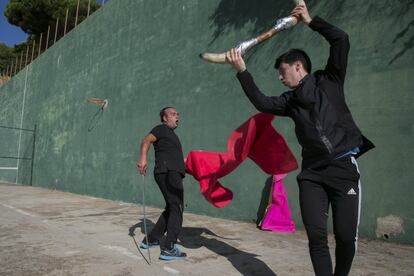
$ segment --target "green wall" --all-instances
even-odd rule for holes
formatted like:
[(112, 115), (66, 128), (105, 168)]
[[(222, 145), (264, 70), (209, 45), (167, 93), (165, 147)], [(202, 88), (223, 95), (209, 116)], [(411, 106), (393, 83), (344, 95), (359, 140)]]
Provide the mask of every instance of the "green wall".
[[(199, 59), (198, 54), (203, 51), (220, 52), (267, 29), (276, 19), (287, 15), (292, 7), (291, 1), (191, 0), (174, 1), (160, 0), (143, 1), (131, 0), (112, 0), (48, 50), (0, 89), (0, 125), (19, 126), (25, 96), (23, 127), (32, 128), (37, 124), (33, 185), (124, 201), (140, 202), (143, 179), (136, 173), (135, 165), (140, 141), (159, 120), (158, 111), (164, 106), (175, 106), (181, 114), (181, 125), (176, 131), (181, 139), (185, 154), (191, 150), (225, 151), (227, 139), (231, 131), (256, 112), (243, 93), (230, 66), (210, 64)], [(318, 15), (347, 31), (350, 35), (351, 47), (346, 85), (346, 97), (355, 119), (366, 136), (376, 144), (377, 148), (358, 160), (362, 176), (363, 197), (360, 233), (362, 237), (375, 238), (378, 231), (377, 219), (392, 216), (403, 221), (389, 238), (393, 241), (414, 244), (413, 182), (414, 141), (413, 137), (414, 95), (410, 79), (414, 74), (414, 1), (347, 1), (308, 1), (310, 15)], [(201, 214), (252, 221), (256, 219), (263, 188), (268, 177), (248, 159), (234, 173), (222, 179), (222, 183), (234, 191), (233, 203), (223, 209), (216, 209), (205, 201), (199, 193), (198, 184), (189, 175), (185, 179), (185, 202), (187, 211)], [(248, 67), (262, 90), (269, 95), (277, 95), (286, 90), (277, 82), (277, 73), (273, 68), (274, 58), (291, 47), (307, 49), (316, 70), (324, 66), (328, 55), (328, 45), (320, 36), (302, 25), (279, 35), (254, 49), (246, 59)], [(292, 214), (297, 225), (302, 226), (298, 202), (298, 190), (295, 178), (297, 171), (288, 176), (285, 185), (288, 192)], [(292, 120), (277, 117), (274, 124), (285, 137), (299, 160), (300, 149), (294, 135)], [(146, 202), (153, 206), (163, 207), (162, 198), (151, 174), (145, 180), (147, 195)], [(99, 107), (85, 102), (90, 96), (109, 99), (109, 107), (105, 110), (92, 131), (88, 131)], [(0, 144), (0, 152), (17, 150), (17, 140), (3, 135)], [(20, 171), (22, 183), (27, 183), (30, 165)], [(11, 176), (0, 171), (0, 179), (8, 181)], [(30, 152), (30, 138), (22, 145)], [(153, 164), (153, 150), (149, 162)]]

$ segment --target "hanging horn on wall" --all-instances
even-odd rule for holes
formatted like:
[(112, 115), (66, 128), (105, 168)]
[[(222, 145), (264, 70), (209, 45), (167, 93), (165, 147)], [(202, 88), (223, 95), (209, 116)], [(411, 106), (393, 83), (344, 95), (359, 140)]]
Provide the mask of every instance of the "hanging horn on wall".
[[(240, 51), (242, 56), (248, 51), (253, 48), (253, 47), (270, 38), (281, 31), (288, 29), (294, 26), (298, 23), (298, 18), (294, 16), (288, 16), (277, 20), (275, 25), (273, 26), (267, 31), (254, 38), (242, 42), (235, 47), (237, 49)], [(227, 63), (226, 56), (226, 52), (221, 53), (201, 53), (200, 58), (212, 63)], [(304, 4), (304, 0), (293, 0), (295, 5)]]
[(89, 103), (95, 104), (99, 106), (103, 109), (106, 109), (108, 107), (109, 101), (106, 99), (94, 98), (95, 97), (91, 98), (88, 98), (87, 101)]

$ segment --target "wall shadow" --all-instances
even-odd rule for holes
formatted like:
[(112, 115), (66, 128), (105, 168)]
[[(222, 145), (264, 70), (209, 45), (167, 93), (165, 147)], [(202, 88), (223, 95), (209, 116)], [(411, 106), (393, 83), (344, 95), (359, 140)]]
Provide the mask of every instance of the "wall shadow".
[(414, 47), (414, 31), (413, 33), (414, 25), (414, 20), (412, 20), (402, 31), (397, 34), (396, 35), (392, 42), (394, 44), (400, 40), (400, 39), (407, 38), (407, 39), (403, 44), (403, 49), (396, 54), (389, 62), (390, 66), (394, 61), (403, 56), (406, 52)]
[[(233, 0), (221, 0), (212, 15), (209, 16), (209, 20), (211, 21), (211, 25), (215, 27), (212, 40), (210, 41), (210, 45), (220, 36), (227, 33), (232, 29), (242, 29), (246, 23), (252, 23), (254, 27), (251, 32), (252, 36), (255, 36), (271, 27), (275, 23), (277, 19), (287, 16), (293, 8), (293, 1), (279, 0), (263, 0), (259, 1)], [(313, 4), (314, 0), (306, 1), (308, 7)]]
[(269, 204), (269, 198), (272, 191), (272, 186), (273, 184), (272, 177), (268, 177), (262, 190), (262, 193), (260, 201), (257, 212), (257, 216), (256, 225), (258, 226), (259, 224), (263, 219), (265, 215), (266, 209)]

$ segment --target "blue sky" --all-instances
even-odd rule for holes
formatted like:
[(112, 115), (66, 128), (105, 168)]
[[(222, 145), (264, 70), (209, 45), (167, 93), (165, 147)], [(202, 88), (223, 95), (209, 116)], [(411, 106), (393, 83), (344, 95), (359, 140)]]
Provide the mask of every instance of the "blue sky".
[(15, 26), (8, 23), (7, 19), (4, 15), (4, 11), (5, 7), (9, 1), (10, 0), (0, 0), (0, 43), (4, 43), (5, 44), (9, 47), (14, 47), (15, 44), (20, 44), (20, 43), (25, 41), (28, 35), (21, 30), (20, 28)]

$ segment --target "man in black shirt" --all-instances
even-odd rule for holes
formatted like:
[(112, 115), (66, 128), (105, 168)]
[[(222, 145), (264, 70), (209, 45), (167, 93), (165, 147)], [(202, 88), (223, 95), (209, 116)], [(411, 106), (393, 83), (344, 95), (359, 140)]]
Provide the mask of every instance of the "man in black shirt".
[(140, 159), (137, 163), (137, 167), (141, 175), (146, 175), (147, 165), (147, 154), (152, 143), (154, 145), (155, 155), (154, 177), (161, 191), (166, 203), (165, 209), (152, 230), (148, 235), (148, 245), (145, 237), (141, 244), (141, 248), (146, 248), (160, 245), (159, 241), (166, 231), (167, 234), (166, 243), (161, 245), (161, 250), (160, 259), (167, 260), (184, 259), (187, 255), (176, 246), (177, 239), (182, 227), (183, 215), (183, 179), (185, 175), (185, 167), (181, 144), (173, 129), (178, 128), (179, 114), (174, 107), (165, 107), (160, 112), (161, 124), (153, 128), (147, 136), (143, 140), (140, 147)]
[[(324, 37), (330, 45), (330, 54), (325, 69), (311, 73), (311, 61), (304, 51), (297, 49), (290, 50), (276, 60), (275, 67), (279, 72), (279, 80), (291, 90), (278, 96), (270, 97), (266, 96), (259, 90), (247, 69), (240, 52), (235, 49), (230, 50), (225, 57), (238, 72), (237, 76), (246, 95), (259, 111), (292, 118), (295, 124), (295, 132), (302, 149), (302, 170), (298, 177), (301, 213), (308, 237), (311, 259), (316, 275), (348, 275), (355, 254), (358, 230), (361, 196), (358, 167), (355, 158), (374, 146), (361, 133), (356, 125), (346, 104), (344, 94), (344, 85), (349, 47), (348, 34), (317, 17), (311, 18), (305, 5), (297, 5), (290, 14), (299, 18), (312, 29)], [(332, 208), (336, 248), (335, 252), (336, 264), (334, 272), (328, 246), (327, 223), (329, 204)]]

